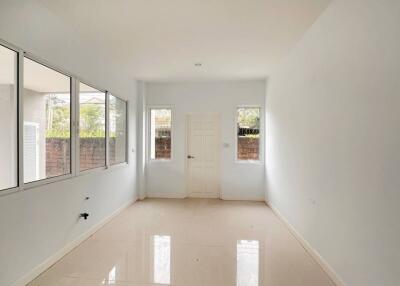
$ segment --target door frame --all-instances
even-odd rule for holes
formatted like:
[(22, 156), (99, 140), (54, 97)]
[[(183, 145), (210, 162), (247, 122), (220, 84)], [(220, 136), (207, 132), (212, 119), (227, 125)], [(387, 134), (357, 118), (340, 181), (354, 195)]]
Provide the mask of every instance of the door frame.
[[(214, 112), (207, 113), (199, 112), (190, 112), (185, 114), (185, 150), (184, 154), (185, 154), (184, 158), (185, 178), (185, 196), (186, 198), (190, 197), (189, 186), (189, 167), (188, 160), (187, 156), (189, 155), (189, 141), (190, 129), (189, 131), (190, 126), (189, 124), (191, 116), (200, 115), (215, 116), (217, 120), (216, 128), (217, 156), (217, 179), (218, 177), (217, 184), (217, 190), (216, 198), (221, 200), (221, 141), (221, 131), (220, 124), (221, 122), (220, 117), (221, 119), (220, 113)], [(207, 198), (206, 196), (203, 198)]]

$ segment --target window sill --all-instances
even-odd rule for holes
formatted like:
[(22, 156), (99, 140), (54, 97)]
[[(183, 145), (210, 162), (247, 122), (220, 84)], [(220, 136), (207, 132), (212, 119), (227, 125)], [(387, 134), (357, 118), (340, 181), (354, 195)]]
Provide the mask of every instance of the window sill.
[(106, 168), (109, 170), (115, 170), (123, 168), (128, 166), (129, 165), (128, 162), (121, 162), (123, 163), (118, 163), (111, 165)]
[(107, 167), (101, 167), (87, 170), (79, 172), (77, 175), (69, 174), (59, 176), (45, 179), (27, 183), (20, 187), (16, 187), (0, 191), (0, 197), (3, 196), (9, 195), (36, 188), (46, 185), (64, 181), (82, 176), (99, 173), (103, 171), (111, 170), (115, 170), (127, 167), (129, 164), (126, 162), (117, 164)]
[(71, 174), (65, 174), (67, 175), (62, 175), (55, 177), (44, 179), (27, 183), (23, 183), (25, 184), (21, 187), (21, 189), (26, 190), (41, 186), (69, 179), (73, 177), (73, 175)]
[(19, 187), (12, 187), (14, 188), (5, 189), (0, 191), (0, 197), (3, 196), (4, 196), (18, 192), (21, 190)]
[(172, 161), (172, 159), (149, 159), (148, 162), (150, 164), (165, 163), (173, 162)]
[(261, 160), (237, 160), (236, 158), (235, 163), (240, 164), (246, 164), (259, 165), (263, 165), (263, 161)]
[(102, 171), (107, 170), (107, 167), (105, 166), (101, 166), (103, 167), (98, 167), (94, 168), (81, 171), (77, 171), (77, 177), (82, 176), (83, 176), (94, 173), (98, 173)]

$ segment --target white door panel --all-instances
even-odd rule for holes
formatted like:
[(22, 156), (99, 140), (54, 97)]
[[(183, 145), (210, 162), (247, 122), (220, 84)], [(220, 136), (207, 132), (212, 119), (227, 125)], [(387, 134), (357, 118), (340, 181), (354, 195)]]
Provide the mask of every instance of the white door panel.
[(219, 197), (219, 156), (218, 131), (219, 119), (217, 115), (211, 114), (203, 114), (201, 115), (192, 115), (188, 116), (188, 144), (187, 148), (188, 154), (187, 163), (188, 173), (188, 195), (191, 197), (215, 198)]

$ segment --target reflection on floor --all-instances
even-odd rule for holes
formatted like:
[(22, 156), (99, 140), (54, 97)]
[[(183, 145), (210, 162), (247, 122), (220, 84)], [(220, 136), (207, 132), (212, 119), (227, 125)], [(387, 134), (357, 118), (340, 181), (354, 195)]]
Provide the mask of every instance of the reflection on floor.
[(123, 286), (146, 285), (175, 285), (190, 286), (194, 285), (217, 286), (231, 285), (250, 286), (260, 285), (279, 286), (319, 286), (334, 285), (328, 277), (264, 203), (250, 202), (232, 202), (217, 200), (194, 199), (176, 200), (150, 199), (136, 203), (122, 213), (31, 283), (30, 286), (83, 286), (106, 285)]

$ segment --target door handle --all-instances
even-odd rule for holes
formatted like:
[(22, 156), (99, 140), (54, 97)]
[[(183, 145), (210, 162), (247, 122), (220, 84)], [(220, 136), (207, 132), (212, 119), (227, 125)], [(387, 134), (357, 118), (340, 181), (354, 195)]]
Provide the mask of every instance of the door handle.
[(194, 159), (196, 157), (189, 155), (186, 157), (189, 159)]

